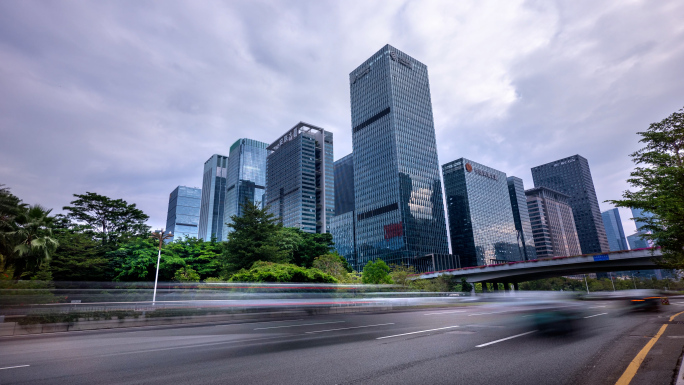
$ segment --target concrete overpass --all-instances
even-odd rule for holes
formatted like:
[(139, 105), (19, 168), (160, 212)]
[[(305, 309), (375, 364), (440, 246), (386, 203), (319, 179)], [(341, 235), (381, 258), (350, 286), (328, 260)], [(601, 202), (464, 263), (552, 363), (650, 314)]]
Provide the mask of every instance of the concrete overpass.
[(648, 270), (658, 268), (653, 259), (662, 256), (660, 249), (648, 248), (642, 249), (596, 254), (562, 257), (546, 258), (527, 261), (511, 262), (493, 265), (488, 265), (422, 273), (415, 276), (415, 279), (435, 278), (441, 275), (447, 275), (457, 277), (465, 277), (468, 283), (485, 282), (516, 283), (547, 278), (570, 275), (604, 272), (632, 270)]

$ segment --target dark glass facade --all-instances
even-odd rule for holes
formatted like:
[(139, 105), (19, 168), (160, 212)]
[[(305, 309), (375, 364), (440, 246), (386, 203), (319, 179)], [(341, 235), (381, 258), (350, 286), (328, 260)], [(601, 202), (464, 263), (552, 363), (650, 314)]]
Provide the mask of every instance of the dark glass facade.
[(335, 215), (334, 206), (333, 133), (301, 121), (267, 148), (269, 152), (266, 164), (266, 204), (268, 210), (279, 218), (284, 226), (300, 228), (303, 232), (320, 233), (330, 232), (330, 222)]
[(352, 72), (349, 76), (354, 163), (354, 185), (356, 224), (357, 257), (361, 266), (370, 260), (380, 258), (389, 264), (415, 264), (415, 258), (431, 253), (448, 254), (448, 249), (443, 202), (427, 68), (424, 64), (387, 44)]
[(333, 237), (334, 246), (337, 253), (343, 256), (354, 270), (359, 271), (363, 270), (363, 266), (359, 266), (356, 256), (355, 219), (354, 211), (348, 211), (348, 212), (334, 216), (331, 220), (330, 232)]
[(254, 140), (244, 138), (238, 140), (231, 146), (228, 161), (227, 182), (224, 217), (223, 240), (227, 240), (227, 236), (231, 230), (228, 226), (232, 222), (231, 217), (235, 215), (241, 216), (241, 205), (246, 202), (261, 202), (265, 189), (267, 149), (268, 144)]
[(536, 251), (537, 257), (542, 258), (560, 256), (572, 256), (581, 254), (580, 244), (577, 235), (572, 209), (569, 204), (569, 196), (544, 187), (539, 187), (525, 191)]
[(531, 169), (535, 187), (546, 187), (560, 192), (569, 196), (569, 204), (572, 209), (577, 233), (581, 247), (582, 254), (599, 253), (610, 251), (588, 162), (585, 158), (579, 155), (576, 155), (535, 167)]
[(213, 238), (219, 240), (223, 239), (224, 215), (224, 207), (226, 191), (228, 157), (221, 155), (215, 154), (205, 162), (203, 178), (199, 228), (198, 238), (209, 241)]
[(534, 240), (528, 211), (527, 200), (522, 179), (512, 176), (507, 178), (509, 193), (518, 242), (524, 260), (531, 260), (536, 258), (536, 254)]
[(179, 186), (173, 190), (169, 197), (166, 226), (166, 231), (172, 233), (173, 237), (167, 242), (188, 237), (197, 238), (200, 213), (201, 195), (202, 190), (198, 188), (194, 188), (183, 186)]
[(354, 172), (353, 153), (352, 153), (334, 162), (334, 175), (335, 197), (335, 212), (337, 216), (354, 210)]
[(628, 250), (629, 248), (625, 236), (618, 208), (613, 209), (602, 212), (602, 219), (604, 224), (605, 230), (609, 245), (611, 251), (615, 251)]
[(452, 253), (459, 256), (463, 267), (476, 266), (522, 260), (522, 256), (518, 241), (506, 177), (505, 173), (464, 158), (442, 165), (452, 249)]

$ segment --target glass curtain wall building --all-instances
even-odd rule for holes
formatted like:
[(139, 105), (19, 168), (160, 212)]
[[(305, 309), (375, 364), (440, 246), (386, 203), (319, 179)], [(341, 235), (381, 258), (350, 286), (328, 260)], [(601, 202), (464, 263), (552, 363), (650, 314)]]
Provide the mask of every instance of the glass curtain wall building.
[(511, 175), (507, 180), (514, 221), (518, 239), (518, 244), (521, 249), (524, 260), (532, 260), (536, 258), (536, 252), (530, 219), (528, 211), (527, 200), (522, 179)]
[(357, 253), (359, 265), (364, 266), (367, 261), (380, 258), (389, 264), (415, 264), (415, 258), (431, 253), (448, 254), (448, 247), (430, 92), (427, 66), (390, 45), (386, 45), (349, 74), (352, 125)]
[(615, 208), (601, 213), (610, 249), (610, 251), (616, 251), (627, 250), (629, 249), (624, 232), (618, 209)]
[(505, 173), (463, 158), (442, 165), (445, 188), (450, 235), (453, 254), (459, 255), (462, 267), (476, 266), (522, 260), (522, 256), (518, 241), (509, 192), (508, 184)]
[(531, 169), (535, 187), (546, 187), (570, 196), (569, 203), (572, 209), (577, 233), (581, 247), (581, 254), (601, 253), (610, 251), (588, 162), (585, 158), (579, 155), (575, 155), (535, 167)]
[(335, 215), (331, 221), (330, 231), (332, 235), (336, 251), (346, 259), (353, 269), (358, 271), (364, 266), (358, 266), (356, 259), (355, 215), (354, 204), (354, 182), (353, 153), (334, 162), (335, 209)]
[(330, 223), (335, 214), (333, 158), (333, 134), (319, 127), (304, 122), (300, 122), (268, 147), (269, 153), (266, 164), (266, 189), (265, 198), (267, 209), (277, 217), (285, 227), (295, 227), (310, 233), (323, 233), (330, 232)]
[(183, 239), (187, 237), (197, 238), (200, 213), (201, 197), (202, 189), (183, 186), (179, 186), (170, 193), (167, 215), (166, 231), (173, 234), (173, 238), (166, 241), (171, 242), (178, 239)]
[(223, 240), (227, 240), (228, 235), (232, 229), (227, 225), (232, 223), (231, 217), (235, 215), (241, 216), (241, 205), (246, 202), (261, 202), (265, 191), (267, 148), (269, 144), (246, 138), (238, 139), (231, 147), (228, 159), (228, 166), (226, 196), (224, 207), (224, 226), (222, 234)]
[(538, 258), (561, 256), (570, 256), (582, 254), (575, 223), (572, 209), (569, 203), (569, 196), (547, 188), (541, 187), (530, 189), (525, 191), (530, 219)]
[(198, 238), (209, 242), (213, 238), (220, 240), (222, 239), (224, 208), (226, 190), (228, 157), (223, 155), (213, 154), (205, 163), (204, 168), (199, 226)]

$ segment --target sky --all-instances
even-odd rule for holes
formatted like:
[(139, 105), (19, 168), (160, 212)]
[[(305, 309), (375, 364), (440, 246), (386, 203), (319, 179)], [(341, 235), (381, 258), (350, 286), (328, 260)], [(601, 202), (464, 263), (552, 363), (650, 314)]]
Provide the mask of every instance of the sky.
[[(150, 216), (152, 228), (164, 228), (169, 194), (178, 184), (200, 188), (204, 162), (214, 153), (227, 155), (230, 145), (242, 136), (270, 143), (301, 120), (333, 131), (335, 160), (352, 152), (348, 74), (388, 42), (428, 66), (440, 165), (463, 156), (523, 179), (526, 188), (533, 187), (530, 168), (578, 153), (588, 159), (602, 211), (613, 207), (604, 200), (620, 198), (634, 165), (628, 155), (640, 148), (638, 132), (684, 107), (684, 1), (520, 1), (516, 0), (432, 1), (282, 1), (48, 1), (8, 0), (0, 2), (0, 182), (27, 203), (44, 205), (57, 213), (78, 194), (93, 192), (134, 203)], [(627, 236), (635, 230), (629, 210), (619, 209)]]

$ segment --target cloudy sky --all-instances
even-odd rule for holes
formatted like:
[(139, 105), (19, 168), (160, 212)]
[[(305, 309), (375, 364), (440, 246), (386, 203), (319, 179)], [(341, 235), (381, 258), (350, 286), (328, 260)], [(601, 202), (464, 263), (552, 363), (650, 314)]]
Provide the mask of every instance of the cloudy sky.
[[(578, 153), (589, 159), (599, 201), (620, 198), (633, 165), (628, 155), (639, 148), (637, 133), (684, 106), (684, 2), (678, 1), (407, 1), (148, 1), (47, 1), (7, 0), (0, 2), (0, 181), (26, 202), (43, 204), (58, 211), (72, 199), (72, 194), (90, 191), (136, 203), (149, 215), (154, 228), (164, 226), (169, 193), (178, 185), (201, 186), (203, 162), (214, 153), (227, 154), (230, 144), (243, 136), (270, 143), (300, 120), (331, 129), (334, 134), (336, 160), (352, 151), (348, 74), (387, 42), (426, 64), (429, 70), (440, 164), (464, 156), (523, 179), (527, 188), (532, 186), (530, 167)], [(634, 230), (628, 211), (621, 211), (627, 234)], [(602, 211), (612, 207), (601, 202)]]

